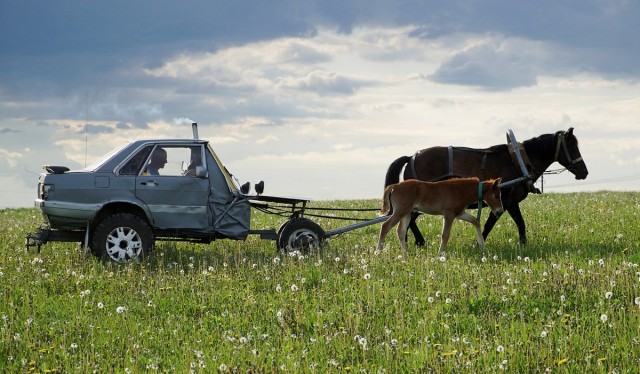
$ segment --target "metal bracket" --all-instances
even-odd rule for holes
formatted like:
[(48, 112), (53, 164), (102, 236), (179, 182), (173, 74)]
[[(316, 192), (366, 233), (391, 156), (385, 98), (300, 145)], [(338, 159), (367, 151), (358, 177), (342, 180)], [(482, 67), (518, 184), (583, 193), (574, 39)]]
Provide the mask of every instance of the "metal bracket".
[(512, 130), (508, 128), (507, 134), (507, 138), (508, 142), (512, 145), (513, 148), (523, 175), (526, 179), (531, 180), (531, 177), (525, 165), (524, 161), (520, 152), (520, 149), (514, 135)]
[(89, 221), (87, 221), (86, 232), (85, 230), (84, 248), (84, 254), (86, 255), (89, 251), (88, 240), (89, 242), (89, 232), (90, 228)]

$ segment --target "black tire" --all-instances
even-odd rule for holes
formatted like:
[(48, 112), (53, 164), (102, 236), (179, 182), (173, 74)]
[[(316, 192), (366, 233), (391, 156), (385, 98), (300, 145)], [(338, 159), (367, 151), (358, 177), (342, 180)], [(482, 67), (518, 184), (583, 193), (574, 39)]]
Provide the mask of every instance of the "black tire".
[(322, 243), (325, 238), (325, 232), (317, 223), (305, 218), (298, 218), (287, 222), (281, 227), (277, 242), (278, 249), (286, 252), (298, 250), (298, 251), (305, 252), (312, 248), (318, 248)]
[(92, 247), (95, 255), (103, 260), (119, 263), (135, 260), (140, 260), (152, 251), (154, 244), (154, 236), (152, 230), (145, 220), (135, 215), (127, 213), (118, 213), (106, 217), (98, 224), (93, 234)]

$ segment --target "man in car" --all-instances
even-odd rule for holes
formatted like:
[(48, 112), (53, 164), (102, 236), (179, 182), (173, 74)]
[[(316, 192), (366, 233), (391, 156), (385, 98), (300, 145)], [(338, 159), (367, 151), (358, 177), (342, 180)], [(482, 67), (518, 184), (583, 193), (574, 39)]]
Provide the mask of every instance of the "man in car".
[(158, 147), (153, 153), (149, 162), (146, 169), (145, 175), (159, 175), (159, 169), (163, 168), (167, 162), (167, 152), (162, 148)]

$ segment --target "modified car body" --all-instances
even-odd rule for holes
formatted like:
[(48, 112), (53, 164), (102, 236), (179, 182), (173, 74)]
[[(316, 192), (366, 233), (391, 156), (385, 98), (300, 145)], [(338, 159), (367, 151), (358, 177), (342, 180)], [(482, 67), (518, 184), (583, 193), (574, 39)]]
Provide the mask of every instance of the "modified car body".
[[(324, 238), (324, 232), (318, 225), (302, 216), (306, 203), (310, 200), (247, 194), (249, 190), (238, 186), (216, 155), (208, 141), (197, 139), (197, 129), (194, 124), (194, 139), (151, 139), (130, 141), (82, 170), (72, 171), (65, 167), (45, 166), (47, 172), (40, 175), (35, 206), (43, 215), (45, 224), (34, 233), (27, 236), (27, 248), (53, 241), (79, 242), (103, 259), (120, 262), (139, 258), (151, 252), (156, 240), (182, 240), (206, 243), (223, 238), (243, 240), (250, 234), (259, 234), (262, 238), (276, 240), (278, 248), (283, 250), (300, 245), (317, 244)], [(255, 230), (250, 229), (251, 207), (265, 208), (270, 203), (284, 204), (290, 206), (290, 218), (279, 229)]]

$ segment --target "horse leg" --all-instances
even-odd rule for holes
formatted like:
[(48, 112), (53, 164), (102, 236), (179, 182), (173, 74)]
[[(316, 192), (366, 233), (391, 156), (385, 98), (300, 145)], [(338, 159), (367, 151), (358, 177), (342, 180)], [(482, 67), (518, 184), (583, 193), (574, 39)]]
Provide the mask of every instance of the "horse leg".
[(470, 222), (474, 227), (476, 231), (478, 244), (481, 249), (482, 249), (483, 255), (485, 254), (485, 243), (483, 235), (481, 231), (480, 223), (476, 217), (474, 217), (468, 213), (464, 212), (460, 214), (460, 215), (455, 218), (457, 218), (464, 221)]
[(489, 234), (492, 230), (495, 224), (499, 218), (492, 212), (490, 212), (489, 216), (486, 222), (485, 221), (484, 229), (482, 234), (484, 239), (485, 239), (485, 241)]
[[(419, 227), (417, 226), (416, 219), (420, 214), (421, 213), (413, 212), (411, 216), (411, 221), (410, 219), (409, 227), (414, 235), (415, 241), (417, 247), (423, 247), (425, 244), (425, 240), (420, 231)], [(408, 236), (408, 232), (407, 230), (407, 235), (404, 236)]]
[(395, 210), (391, 217), (381, 225), (377, 247), (378, 250), (382, 250), (384, 245), (385, 239), (389, 231), (399, 222), (402, 216)]
[(399, 221), (399, 223), (397, 229), (397, 235), (400, 242), (401, 247), (405, 254), (407, 253), (407, 245), (406, 234), (408, 229), (407, 228), (411, 220), (412, 215), (410, 214), (405, 214)]
[(514, 221), (518, 227), (520, 244), (525, 245), (527, 241), (526, 234), (526, 225), (519, 207), (519, 204), (512, 204), (512, 206), (507, 210)]
[(450, 233), (454, 217), (445, 214), (443, 217), (443, 226), (441, 236), (441, 244), (439, 250), (440, 254), (444, 253), (445, 248), (448, 241), (450, 237)]

